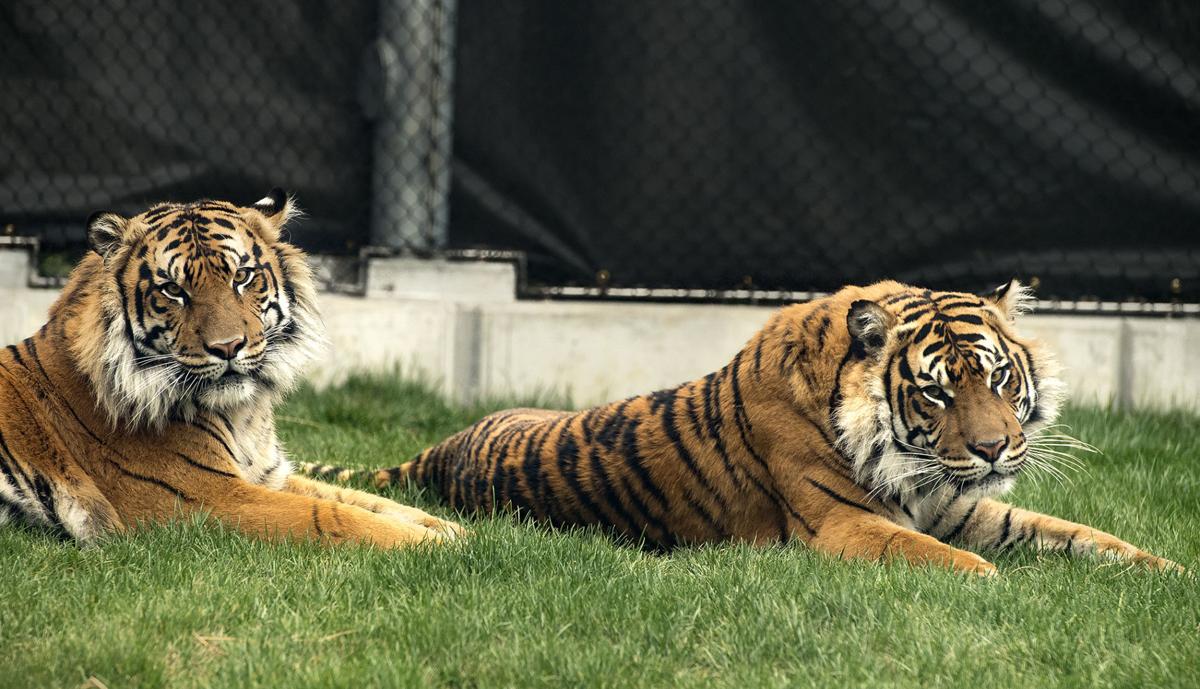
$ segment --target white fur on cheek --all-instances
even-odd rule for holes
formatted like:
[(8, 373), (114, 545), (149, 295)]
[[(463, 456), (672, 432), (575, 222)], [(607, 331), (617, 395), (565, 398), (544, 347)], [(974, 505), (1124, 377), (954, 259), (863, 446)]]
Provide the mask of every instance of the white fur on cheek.
[(134, 345), (127, 337), (125, 318), (123, 314), (110, 314), (103, 351), (103, 380), (96, 385), (98, 397), (114, 425), (123, 424), (130, 428), (145, 426), (161, 426), (179, 401), (179, 384), (178, 375), (172, 366), (139, 367), (135, 362), (136, 356)]
[(1027, 375), (1029, 379), (1028, 388), (1032, 410), (1036, 410), (1038, 418), (1034, 421), (1022, 424), (1022, 430), (1028, 435), (1056, 421), (1068, 392), (1066, 383), (1060, 378), (1061, 367), (1054, 355), (1039, 342), (1025, 343), (1031, 364)]
[[(268, 343), (258, 375), (266, 381), (277, 394), (282, 395), (295, 385), (305, 364), (317, 357), (325, 346), (325, 329), (315, 306), (316, 297), (309, 267), (302, 257), (285, 255), (282, 251), (279, 255), (282, 277), (290, 278), (294, 299), (289, 299), (287, 291), (281, 288), (277, 298), (286, 320), (266, 328), (265, 332)], [(283, 331), (289, 320), (294, 324), (293, 335), (285, 336)]]
[[(890, 483), (891, 474), (895, 472), (894, 463), (886, 460), (889, 452), (892, 421), (882, 379), (877, 371), (865, 370), (858, 390), (848, 389), (835, 412), (835, 423), (839, 432), (839, 443), (842, 449), (852, 460), (856, 478), (861, 484), (872, 488)], [(873, 457), (882, 461), (871, 462)]]

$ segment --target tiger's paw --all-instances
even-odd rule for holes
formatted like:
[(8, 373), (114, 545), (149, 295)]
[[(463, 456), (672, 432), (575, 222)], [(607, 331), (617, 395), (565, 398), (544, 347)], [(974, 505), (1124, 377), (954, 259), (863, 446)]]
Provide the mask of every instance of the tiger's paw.
[(971, 552), (961, 550), (956, 552), (953, 564), (953, 569), (957, 572), (976, 575), (982, 577), (993, 577), (998, 576), (998, 570), (995, 565), (983, 558)]
[(416, 522), (423, 526), (439, 534), (447, 540), (454, 540), (465, 537), (469, 535), (469, 531), (457, 523), (452, 521), (446, 520), (431, 516)]
[(1097, 543), (1097, 553), (1102, 556), (1129, 563), (1135, 564), (1155, 570), (1182, 573), (1187, 573), (1186, 569), (1177, 563), (1170, 560), (1153, 555), (1119, 539), (1113, 538), (1110, 543), (1102, 542)]
[(926, 535), (905, 530), (901, 530), (888, 540), (882, 558), (889, 560), (901, 558), (915, 564), (926, 563), (942, 567), (961, 574), (972, 574), (982, 577), (996, 576), (999, 572), (994, 565), (974, 552), (953, 547)]
[(446, 540), (453, 540), (467, 536), (468, 532), (465, 528), (455, 522), (441, 519), (416, 508), (398, 504), (380, 514), (411, 524), (419, 525), (436, 533)]
[(427, 545), (445, 545), (450, 539), (441, 532), (405, 520), (391, 519), (385, 521), (387, 527), (374, 529), (370, 533), (369, 540), (378, 546), (388, 549), (406, 548), (414, 546)]
[(1188, 572), (1184, 567), (1170, 560), (1164, 558), (1158, 557), (1144, 551), (1138, 550), (1129, 560), (1135, 563), (1148, 568), (1160, 571), (1173, 572), (1181, 574), (1187, 574)]

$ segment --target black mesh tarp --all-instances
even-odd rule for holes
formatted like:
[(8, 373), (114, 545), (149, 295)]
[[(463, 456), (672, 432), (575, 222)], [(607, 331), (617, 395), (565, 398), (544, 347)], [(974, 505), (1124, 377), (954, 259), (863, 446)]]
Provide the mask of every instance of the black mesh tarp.
[(296, 193), (310, 220), (295, 227), (295, 239), (311, 250), (350, 251), (364, 242), (369, 212), (371, 132), (360, 105), (358, 92), (366, 47), (375, 35), (375, 3), (317, 1), (261, 3), (226, 0), (168, 3), (145, 0), (4, 0), (0, 5), (0, 221), (19, 234), (36, 234), (51, 245), (82, 240), (84, 218), (97, 208), (136, 212), (155, 201), (211, 197), (251, 203), (276, 185)]
[(817, 2), (658, 1), (576, 2), (528, 1), (461, 3), (458, 11), (453, 177), (450, 224), (452, 246), (526, 249), (534, 284), (823, 290), (889, 276), (937, 287), (977, 289), (1017, 275), (1038, 283), (1045, 297), (1199, 301), (1200, 276), (1200, 6), (1191, 1), (835, 0)]

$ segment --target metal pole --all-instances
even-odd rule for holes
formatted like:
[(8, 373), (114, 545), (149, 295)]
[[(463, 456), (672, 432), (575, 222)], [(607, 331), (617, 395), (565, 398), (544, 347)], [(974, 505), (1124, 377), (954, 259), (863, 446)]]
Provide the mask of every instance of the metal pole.
[(446, 246), (452, 134), (452, 88), (456, 0), (380, 0), (379, 35), (375, 52), (380, 76), (375, 127), (372, 190), (371, 241), (374, 246), (421, 252), (441, 250)]

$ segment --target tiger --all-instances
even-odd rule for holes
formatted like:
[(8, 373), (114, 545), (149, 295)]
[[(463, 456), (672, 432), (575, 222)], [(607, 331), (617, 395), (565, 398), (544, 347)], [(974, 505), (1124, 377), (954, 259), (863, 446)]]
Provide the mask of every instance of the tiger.
[(33, 336), (0, 350), (0, 522), (20, 522), (82, 545), (150, 523), (193, 514), (216, 520), (241, 533), (272, 540), (361, 543), (383, 548), (447, 543), (463, 533), (458, 525), (366, 492), (343, 489), (296, 474), (275, 430), (274, 405), (293, 387), (305, 365), (322, 350), (325, 337), (316, 301), (315, 281), (303, 252), (280, 238), (288, 222), (300, 213), (291, 198), (278, 188), (248, 207), (216, 200), (158, 204), (131, 218), (112, 212), (96, 212), (87, 221), (88, 251), (70, 274), (45, 323)]
[(492, 414), (395, 468), (363, 471), (313, 463), (298, 467), (305, 474), (344, 481), (373, 481), (378, 488), (406, 481), (431, 488), (461, 513), (509, 508), (551, 526), (597, 526), (656, 550), (709, 542), (800, 543), (836, 557), (911, 563), (982, 575), (995, 575), (997, 567), (971, 549), (1025, 546), (1077, 556), (1096, 554), (1164, 569), (1179, 567), (1100, 530), (998, 501), (1024, 471), (1062, 459), (1076, 442), (1053, 427), (1065, 390), (1055, 358), (1040, 342), (1017, 334), (1016, 323), (1033, 298), (1016, 280), (984, 295), (924, 289), (890, 281), (844, 288), (826, 297), (780, 308), (724, 368), (679, 386), (575, 412), (517, 408)]

